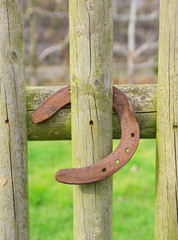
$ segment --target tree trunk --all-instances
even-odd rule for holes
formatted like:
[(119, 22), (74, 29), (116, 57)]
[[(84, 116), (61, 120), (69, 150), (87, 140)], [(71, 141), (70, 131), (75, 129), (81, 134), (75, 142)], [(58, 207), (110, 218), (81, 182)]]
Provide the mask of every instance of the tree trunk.
[(5, 240), (28, 240), (28, 223), (27, 186), (27, 172), (26, 149), (26, 122), (25, 118), (26, 114), (25, 101), (25, 87), (23, 61), (23, 49), (22, 18), (20, 1), (16, 0), (12, 0), (10, 1), (1, 1), (0, 6), (0, 123), (1, 121), (0, 128), (0, 239)]
[[(37, 79), (36, 75), (38, 62), (37, 51), (37, 35), (36, 31), (37, 25), (37, 17), (35, 13), (32, 13), (29, 20), (30, 28), (29, 27), (30, 31), (29, 37), (30, 39), (29, 57), (30, 59), (30, 64), (32, 69), (31, 74), (30, 85), (34, 86), (37, 85)], [(32, 8), (36, 6), (36, 0), (30, 0), (29, 4), (29, 8), (30, 7)]]
[[(79, 167), (88, 166), (100, 160), (111, 152), (112, 140), (112, 85), (111, 83), (112, 77), (112, 0), (86, 1), (82, 0), (70, 0), (70, 50), (71, 92), (72, 114), (72, 134), (73, 156), (73, 167)], [(77, 186), (74, 187), (74, 239), (77, 240), (110, 240), (112, 237), (112, 178), (107, 178), (106, 180), (96, 183)]]
[(135, 30), (136, 26), (136, 22), (137, 6), (137, 0), (131, 0), (130, 7), (130, 15), (128, 27), (128, 54), (127, 65), (128, 71), (127, 69), (128, 77), (128, 83), (133, 83), (133, 78), (135, 66), (134, 65), (134, 57), (136, 48), (135, 44), (136, 36), (135, 37), (136, 32)]
[(156, 240), (177, 240), (178, 238), (178, 178), (177, 180), (178, 172), (177, 162), (178, 160), (178, 111), (177, 107), (178, 105), (178, 30), (178, 3), (174, 0), (165, 1), (161, 0), (160, 3), (160, 24), (159, 57), (159, 71), (158, 94), (157, 119), (157, 178), (156, 201), (156, 214), (155, 237)]

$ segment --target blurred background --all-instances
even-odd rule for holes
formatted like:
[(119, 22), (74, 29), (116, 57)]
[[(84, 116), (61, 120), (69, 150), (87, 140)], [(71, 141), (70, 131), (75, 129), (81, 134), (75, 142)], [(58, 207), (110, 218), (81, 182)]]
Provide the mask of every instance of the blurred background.
[[(62, 0), (23, 0), (24, 18), (25, 53), (25, 58), (27, 82), (28, 85), (63, 85), (69, 82), (69, 34), (68, 1)], [(157, 61), (158, 39), (159, 0), (113, 0), (114, 41), (113, 46), (113, 78), (114, 84), (139, 83), (157, 83)]]
[[(72, 186), (65, 185), (57, 183), (54, 179), (54, 175), (58, 169), (72, 166), (71, 157), (71, 141), (63, 141), (39, 142), (33, 141), (28, 143), (29, 155), (29, 188), (30, 210), (30, 227), (31, 239), (36, 240), (58, 240), (73, 240)], [(65, 85), (69, 83), (69, 36), (68, 1), (62, 0), (23, 0), (24, 24), (26, 76), (27, 85), (34, 86), (40, 86)], [(114, 41), (113, 46), (113, 84), (152, 84), (157, 82), (157, 63), (158, 41), (159, 7), (159, 0), (113, 0)], [(123, 168), (113, 176), (113, 240), (148, 240), (153, 239), (154, 217), (155, 179), (155, 140), (141, 140), (137, 151), (132, 160)], [(113, 149), (119, 141), (113, 140)]]

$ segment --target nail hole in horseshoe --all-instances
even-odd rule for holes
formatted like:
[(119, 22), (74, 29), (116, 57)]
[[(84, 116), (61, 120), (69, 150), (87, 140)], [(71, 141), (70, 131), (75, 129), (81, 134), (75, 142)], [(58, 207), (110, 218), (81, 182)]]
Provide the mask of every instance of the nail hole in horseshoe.
[(91, 119), (89, 123), (91, 125), (93, 125), (93, 121)]
[(120, 161), (118, 159), (115, 161), (117, 165), (118, 163), (119, 165)]
[(134, 137), (136, 135), (133, 133), (131, 133), (131, 137)]
[(131, 149), (127, 148), (126, 147), (125, 152), (130, 152), (130, 150)]
[[(70, 184), (84, 184), (101, 180), (112, 174), (121, 168), (130, 158), (136, 148), (138, 144), (139, 136), (139, 127), (133, 112), (130, 104), (127, 98), (120, 90), (114, 88), (113, 99), (113, 106), (117, 114), (121, 121), (121, 131), (127, 129), (126, 134), (127, 132), (128, 142), (124, 141), (118, 144), (116, 151), (110, 156), (110, 155), (105, 158), (100, 161), (102, 162), (89, 166), (91, 167), (80, 168), (80, 178), (78, 178), (79, 170), (71, 169), (66, 170), (61, 169), (61, 170), (57, 172), (56, 177), (57, 181)], [(64, 101), (64, 103), (59, 104), (60, 109), (64, 105), (70, 102), (70, 85), (63, 90), (59, 91), (53, 98), (57, 101), (61, 96), (63, 97), (67, 96), (67, 101)], [(92, 122), (90, 116), (86, 122), (91, 131), (94, 126), (94, 119)], [(38, 118), (41, 108), (42, 108), (48, 105), (49, 100), (37, 110), (33, 116)], [(44, 114), (39, 121), (45, 120), (45, 119), (50, 117), (50, 112), (46, 117), (46, 113), (44, 110)], [(116, 155), (122, 152), (124, 160)], [(94, 176), (93, 174), (95, 170), (97, 171), (99, 170), (98, 174)], [(125, 117), (131, 117), (125, 122)], [(127, 121), (132, 123), (127, 126)], [(58, 110), (53, 110), (52, 115), (53, 113)], [(109, 164), (113, 166), (109, 170), (110, 165)], [(89, 125), (93, 122), (93, 126)], [(134, 132), (134, 138), (132, 137), (133, 135)], [(119, 103), (121, 106), (120, 108)], [(109, 163), (108, 162), (109, 159)]]

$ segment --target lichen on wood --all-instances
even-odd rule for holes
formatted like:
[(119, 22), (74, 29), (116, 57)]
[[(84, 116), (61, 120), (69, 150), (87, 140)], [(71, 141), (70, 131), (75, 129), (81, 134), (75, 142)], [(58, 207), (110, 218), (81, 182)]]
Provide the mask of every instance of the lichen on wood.
[[(112, 20), (112, 0), (106, 0), (89, 1), (82, 0), (72, 0), (69, 2), (70, 24), (70, 66), (71, 102), (72, 106), (71, 110), (72, 120), (72, 141), (73, 163), (73, 167), (80, 167), (90, 165), (100, 160), (111, 152), (112, 142)], [(108, 179), (95, 183), (74, 187), (74, 240), (94, 240), (99, 239), (106, 240), (111, 240), (112, 236), (112, 178), (106, 178)]]
[[(62, 87), (27, 87), (26, 93), (27, 99), (27, 118), (28, 136), (28, 140), (71, 140), (71, 110), (69, 105), (63, 108), (52, 117), (44, 122), (38, 124), (34, 124), (31, 119), (31, 115), (34, 110), (44, 101), (51, 95)], [(156, 134), (156, 105), (157, 89), (157, 85), (150, 85), (135, 85), (115, 86), (120, 89), (127, 95), (131, 102), (134, 108), (139, 124), (141, 133), (140, 138), (155, 138)], [(118, 118), (114, 110), (112, 116), (113, 126), (113, 138), (116, 139), (120, 138), (121, 134), (120, 130), (120, 126)]]
[(23, 44), (22, 21), (22, 17), (20, 1), (16, 0), (9, 1), (1, 1), (0, 6), (0, 124), (0, 203), (0, 239), (5, 240), (29, 240), (28, 229), (28, 213), (27, 194), (28, 190), (27, 185), (27, 181), (26, 136), (26, 117), (25, 94), (24, 68), (23, 65)]
[(158, 91), (157, 114), (157, 175), (156, 198), (155, 234), (155, 240), (178, 240), (178, 164), (178, 107), (178, 53), (178, 2), (174, 0), (165, 1), (161, 0), (160, 3), (160, 20), (159, 43), (159, 56)]

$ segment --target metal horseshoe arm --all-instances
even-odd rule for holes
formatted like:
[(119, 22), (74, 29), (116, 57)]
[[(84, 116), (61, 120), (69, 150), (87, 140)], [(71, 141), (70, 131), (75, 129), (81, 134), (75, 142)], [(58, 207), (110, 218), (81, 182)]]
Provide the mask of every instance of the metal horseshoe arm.
[[(117, 171), (121, 168), (127, 163), (134, 153), (138, 145), (140, 133), (138, 123), (136, 118), (132, 107), (128, 99), (125, 94), (115, 87), (113, 87), (113, 106), (120, 120), (121, 130), (121, 140), (119, 144), (113, 152), (109, 155), (97, 163), (86, 167), (80, 168), (73, 168), (63, 169), (59, 170), (56, 174), (56, 180), (63, 183), (72, 184), (81, 184), (95, 182), (104, 179)], [(33, 122), (38, 123), (47, 119), (53, 115), (57, 111), (64, 106), (70, 102), (70, 87), (68, 86), (58, 91), (50, 97), (43, 103), (33, 112), (32, 117)]]
[(69, 103), (70, 103), (70, 85), (59, 90), (52, 95), (37, 108), (32, 114), (32, 121), (35, 123), (39, 123), (49, 118), (56, 113), (56, 112)]

